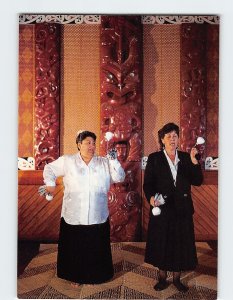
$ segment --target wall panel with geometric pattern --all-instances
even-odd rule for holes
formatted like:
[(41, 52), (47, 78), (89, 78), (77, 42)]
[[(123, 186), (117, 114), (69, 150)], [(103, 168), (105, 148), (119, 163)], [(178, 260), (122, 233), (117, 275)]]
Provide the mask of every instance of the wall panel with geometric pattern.
[(78, 24), (76, 25), (65, 25), (62, 27), (61, 40), (61, 52), (62, 50), (61, 64), (61, 131), (60, 135), (61, 139), (61, 154), (73, 153), (77, 151), (77, 149), (75, 141), (78, 130), (89, 130), (95, 132), (97, 136), (97, 152), (99, 151), (100, 131), (100, 81), (99, 74), (100, 56), (99, 52), (100, 44), (100, 24)]
[(35, 63), (34, 59), (35, 55), (34, 34), (34, 25), (20, 25), (19, 28), (19, 84), (18, 121), (18, 157), (34, 157), (34, 143), (33, 139), (34, 135), (34, 103), (35, 87), (34, 83), (35, 73)]
[(144, 67), (143, 78), (144, 108), (143, 120), (144, 124), (144, 133), (143, 131), (144, 140), (143, 144), (144, 148), (143, 152), (145, 156), (154, 151), (158, 150), (158, 131), (166, 122), (173, 122), (179, 125), (180, 123), (180, 39), (180, 25), (144, 25), (143, 30), (143, 54), (144, 52), (143, 63)]

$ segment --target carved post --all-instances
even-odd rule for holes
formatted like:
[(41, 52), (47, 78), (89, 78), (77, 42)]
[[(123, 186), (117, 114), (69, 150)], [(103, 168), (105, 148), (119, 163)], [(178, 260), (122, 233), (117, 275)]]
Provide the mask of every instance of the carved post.
[(35, 88), (35, 135), (34, 141), (35, 145), (35, 161), (36, 169), (43, 169), (45, 164), (59, 158), (59, 104), (60, 100), (59, 89), (59, 73), (60, 51), (60, 28), (58, 24), (47, 23), (35, 24), (35, 41), (36, 45), (35, 64), (36, 69)]
[[(112, 185), (109, 195), (109, 200), (111, 231), (111, 241), (132, 241), (140, 238), (141, 204), (141, 170), (140, 166), (142, 147), (142, 28), (140, 16), (103, 16), (101, 19), (102, 24), (101, 31), (101, 65), (100, 69), (101, 87), (101, 133), (100, 154), (105, 155), (108, 149), (114, 147), (117, 149), (118, 157), (127, 174), (124, 183)], [(105, 137), (106, 132), (113, 132), (113, 137), (108, 143)]]
[[(196, 139), (199, 136), (206, 138), (206, 108), (207, 104), (206, 95), (206, 86), (207, 82), (206, 67), (206, 26), (202, 24), (182, 24), (181, 27), (181, 107), (180, 116), (181, 114), (180, 125), (181, 129), (180, 140), (181, 149), (190, 152), (190, 149), (195, 145)], [(200, 150), (203, 159), (205, 159), (205, 145), (203, 145)]]
[(218, 144), (219, 136), (218, 132), (219, 132), (218, 126), (219, 102), (219, 45), (219, 25), (209, 25), (208, 23), (207, 28), (207, 71), (208, 69), (207, 78), (207, 84), (208, 88), (207, 93), (207, 129), (206, 156), (214, 157), (218, 157)]

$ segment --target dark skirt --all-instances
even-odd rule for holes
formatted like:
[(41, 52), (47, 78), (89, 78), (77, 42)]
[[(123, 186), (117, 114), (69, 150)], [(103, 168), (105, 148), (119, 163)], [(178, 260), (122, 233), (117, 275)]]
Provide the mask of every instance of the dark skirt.
[(162, 214), (158, 216), (154, 216), (150, 215), (150, 219), (148, 227), (147, 240), (146, 246), (145, 261), (146, 262), (155, 266), (162, 270), (172, 271), (174, 272), (194, 270), (197, 264), (197, 258), (195, 242), (194, 227), (192, 215), (188, 215), (184, 217), (170, 216), (168, 218)]
[(63, 279), (82, 284), (95, 284), (104, 282), (110, 280), (113, 276), (113, 267), (110, 240), (110, 231), (109, 218), (105, 223), (92, 225), (73, 225), (67, 224), (63, 218), (61, 218), (60, 229), (60, 233), (58, 247), (57, 270), (57, 276)]

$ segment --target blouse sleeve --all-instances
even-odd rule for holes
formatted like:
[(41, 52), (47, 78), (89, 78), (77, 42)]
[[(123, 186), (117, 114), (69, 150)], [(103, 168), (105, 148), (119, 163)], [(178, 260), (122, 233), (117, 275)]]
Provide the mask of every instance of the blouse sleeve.
[(56, 178), (60, 176), (64, 176), (64, 156), (60, 157), (56, 160), (46, 165), (45, 165), (43, 173), (44, 181), (44, 183), (48, 186), (56, 186)]
[(123, 182), (125, 178), (125, 174), (124, 170), (121, 165), (119, 161), (117, 159), (111, 160), (112, 159), (108, 160), (109, 164), (109, 168), (110, 172), (111, 182), (115, 183), (119, 182)]

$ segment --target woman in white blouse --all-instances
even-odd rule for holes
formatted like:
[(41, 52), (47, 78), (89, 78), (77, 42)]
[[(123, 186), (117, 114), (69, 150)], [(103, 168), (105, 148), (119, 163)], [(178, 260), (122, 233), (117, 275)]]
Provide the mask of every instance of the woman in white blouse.
[[(145, 258), (146, 262), (153, 265), (159, 269), (158, 280), (154, 287), (155, 291), (160, 291), (168, 287), (167, 276), (167, 271), (173, 272), (173, 283), (178, 290), (185, 293), (189, 288), (180, 281), (181, 272), (195, 269), (197, 262), (197, 257), (195, 243), (193, 217), (194, 209), (191, 194), (191, 185), (200, 186), (203, 179), (201, 167), (195, 156), (197, 153), (197, 148), (192, 148), (190, 153), (179, 151), (177, 150), (179, 139), (179, 127), (173, 123), (168, 123), (161, 128), (158, 133), (161, 151), (155, 152), (149, 155), (145, 171), (143, 187), (145, 195), (150, 205), (150, 218), (148, 226), (147, 239)], [(161, 214), (153, 215), (153, 208), (159, 206)], [(161, 195), (165, 202), (162, 206), (161, 203), (155, 195)]]
[(104, 282), (112, 278), (113, 274), (113, 268), (110, 241), (110, 232), (108, 202), (108, 193), (111, 183), (121, 182), (124, 181), (125, 173), (118, 160), (95, 155), (96, 145), (96, 136), (93, 132), (87, 131), (83, 131), (77, 135), (76, 143), (78, 148), (78, 153), (71, 155), (65, 155), (50, 163), (45, 166), (43, 174), (47, 192), (53, 194), (55, 190), (56, 177), (63, 176), (64, 192), (62, 207), (59, 240), (58, 246), (57, 273), (57, 277), (70, 281), (74, 284), (95, 284)]

